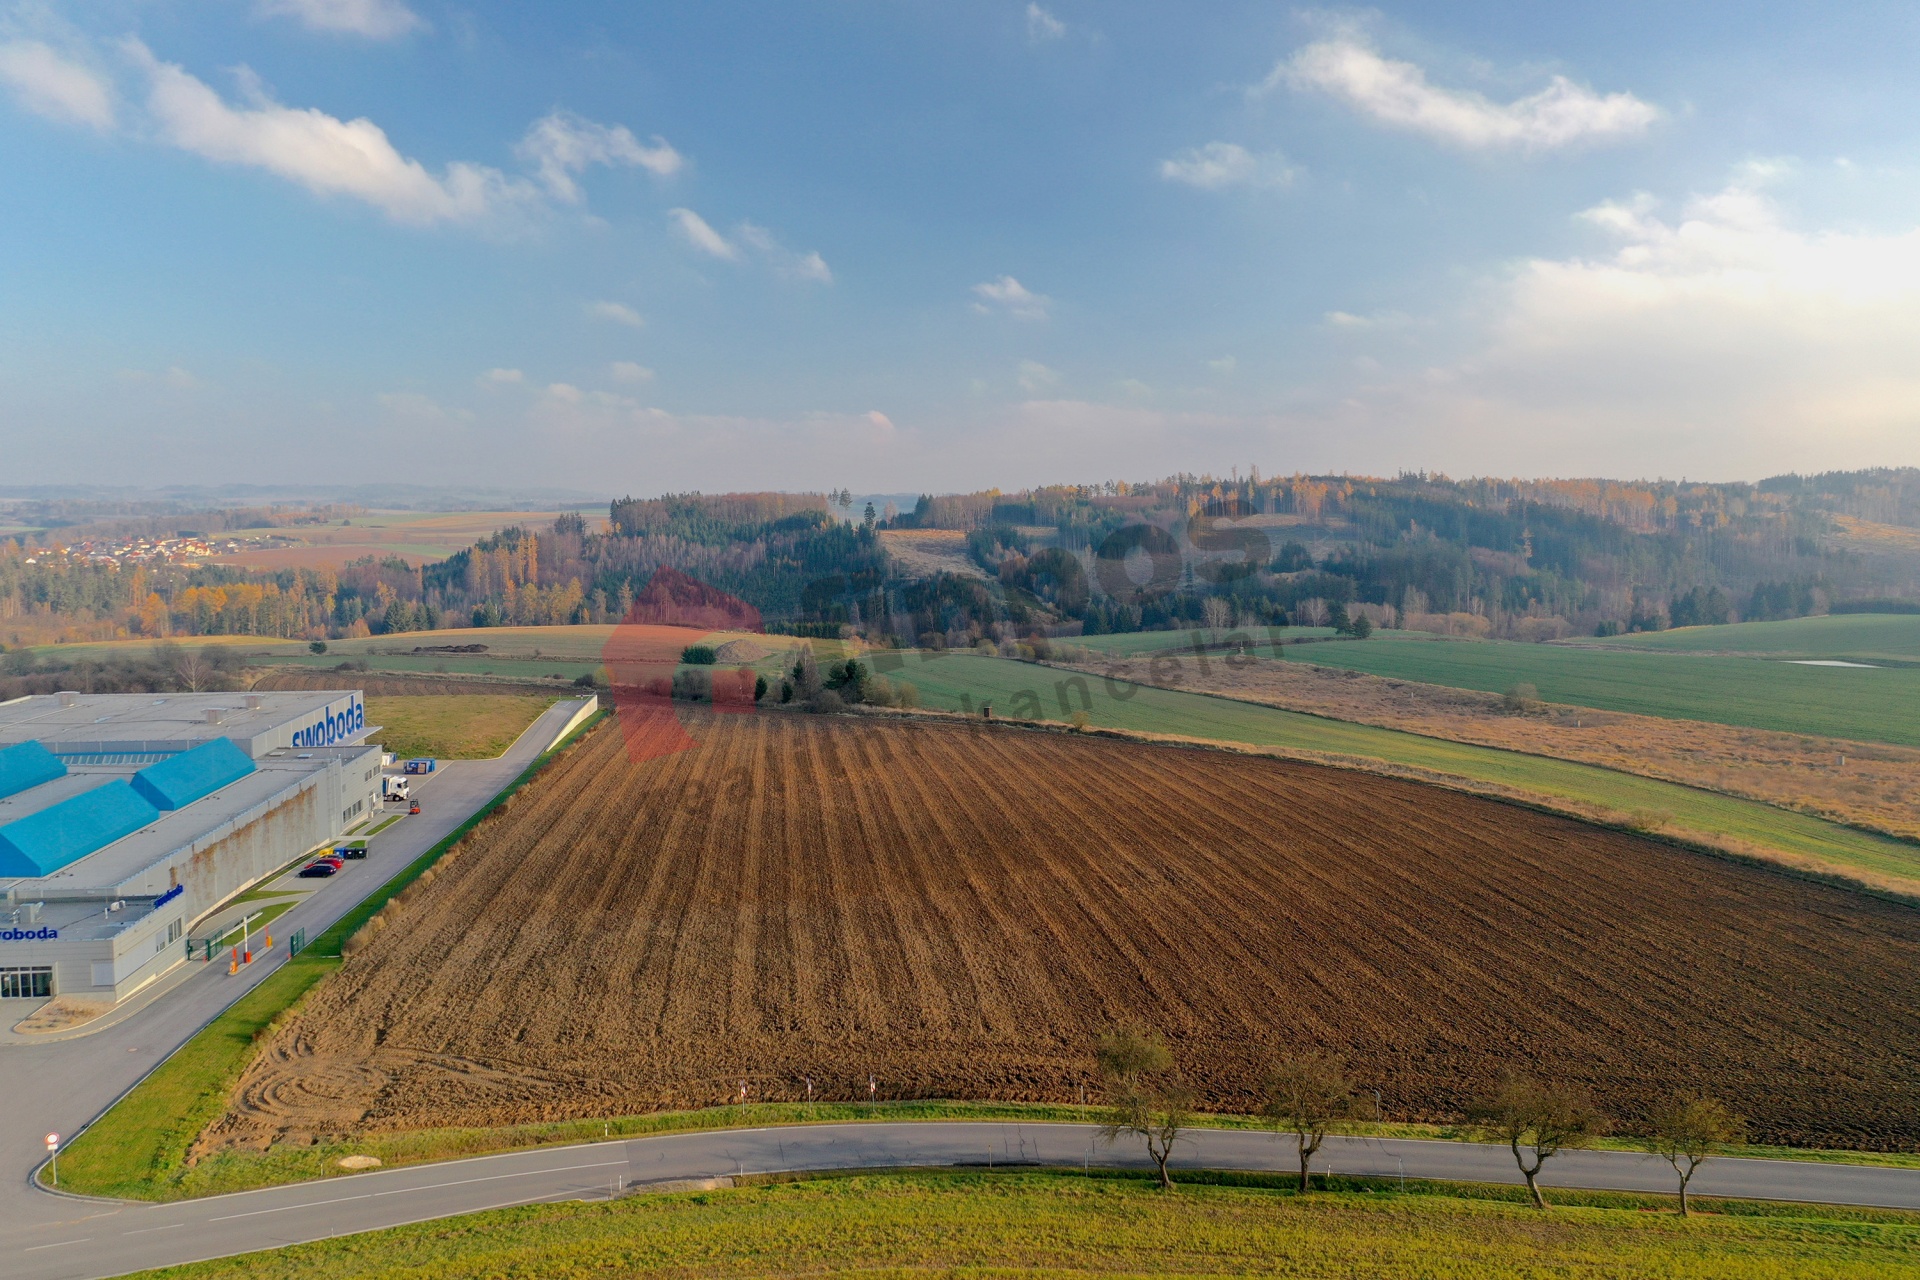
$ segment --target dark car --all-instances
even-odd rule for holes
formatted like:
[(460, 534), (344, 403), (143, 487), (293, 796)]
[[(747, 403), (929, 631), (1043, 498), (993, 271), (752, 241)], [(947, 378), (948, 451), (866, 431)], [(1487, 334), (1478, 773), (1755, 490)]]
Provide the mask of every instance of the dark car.
[(297, 875), (301, 878), (321, 878), (330, 877), (336, 874), (340, 868), (332, 862), (326, 861), (317, 861), (303, 868)]

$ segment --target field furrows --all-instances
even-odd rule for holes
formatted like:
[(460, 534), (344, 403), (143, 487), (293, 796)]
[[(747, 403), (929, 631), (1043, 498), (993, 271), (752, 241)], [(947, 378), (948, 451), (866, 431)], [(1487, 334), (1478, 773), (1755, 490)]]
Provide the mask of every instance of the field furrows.
[(1164, 1029), (1207, 1106), (1245, 1110), (1273, 1053), (1317, 1044), (1341, 1052), (1395, 1118), (1448, 1119), (1508, 1067), (1586, 1084), (1623, 1121), (1675, 1089), (1708, 1088), (1750, 1117), (1764, 1140), (1910, 1149), (1920, 1138), (1920, 911), (1533, 812), (1392, 779), (1267, 759), (998, 729), (763, 713), (696, 721), (697, 748), (633, 764), (616, 729), (597, 733), (482, 829), (407, 910), (321, 990), (258, 1060), (208, 1144), (435, 1125), (487, 1125), (721, 1102), (732, 1099), (842, 1098), (918, 1096), (1076, 1101), (1092, 1082), (1088, 1048), (1101, 1026), (1130, 1018)]

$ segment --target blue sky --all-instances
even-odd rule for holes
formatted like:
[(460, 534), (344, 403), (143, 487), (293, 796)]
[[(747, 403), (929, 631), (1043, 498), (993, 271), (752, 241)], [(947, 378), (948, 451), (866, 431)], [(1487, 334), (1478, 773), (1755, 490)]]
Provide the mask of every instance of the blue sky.
[(446, 4), (420, 0), (99, 0), (0, 7), (0, 474), (8, 483), (354, 480), (560, 485), (606, 491), (838, 486), (949, 490), (1258, 466), (1263, 470), (1719, 477), (1920, 461), (1920, 9), (1913, 5), (1409, 4), (1367, 10), (1231, 3)]

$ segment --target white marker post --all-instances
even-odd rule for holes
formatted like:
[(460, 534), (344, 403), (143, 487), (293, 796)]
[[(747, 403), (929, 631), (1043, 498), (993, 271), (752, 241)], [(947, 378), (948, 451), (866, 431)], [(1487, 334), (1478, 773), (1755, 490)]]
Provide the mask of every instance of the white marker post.
[(45, 1142), (50, 1158), (51, 1165), (52, 1185), (57, 1187), (58, 1183), (57, 1172), (57, 1154), (60, 1138), (57, 1133), (51, 1132), (46, 1135)]

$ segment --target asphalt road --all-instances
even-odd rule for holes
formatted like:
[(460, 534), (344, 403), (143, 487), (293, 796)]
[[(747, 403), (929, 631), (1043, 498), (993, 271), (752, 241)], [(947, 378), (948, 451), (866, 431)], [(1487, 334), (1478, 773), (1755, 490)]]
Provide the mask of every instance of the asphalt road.
[(71, 1136), (101, 1113), (184, 1042), (288, 959), (285, 939), (300, 928), (315, 937), (418, 856), (443, 839), (536, 760), (579, 704), (571, 699), (546, 712), (503, 756), (493, 760), (448, 762), (415, 783), (423, 814), (402, 820), (371, 840), (368, 858), (325, 883), (309, 899), (274, 922), (275, 951), (231, 977), (224, 963), (193, 962), (156, 984), (157, 994), (130, 999), (131, 1012), (108, 1013), (98, 1026), (36, 1044), (0, 1043), (0, 1091), (9, 1099), (0, 1116), (0, 1235), (36, 1222), (63, 1220), (73, 1212), (73, 1201), (34, 1189), (30, 1173), (45, 1159), (44, 1137), (49, 1131)]
[[(351, 1175), (316, 1182), (165, 1205), (137, 1205), (67, 1200), (57, 1216), (0, 1229), (0, 1257), (15, 1280), (82, 1280), (484, 1210), (550, 1200), (601, 1199), (652, 1183), (781, 1171), (951, 1165), (1147, 1166), (1138, 1143), (1104, 1146), (1092, 1125), (882, 1122), (700, 1132), (546, 1149)], [(1694, 1182), (1700, 1194), (1920, 1209), (1920, 1170), (1724, 1158), (1707, 1163)], [(1503, 1147), (1431, 1141), (1332, 1138), (1315, 1166), (1341, 1173), (1511, 1183), (1521, 1181), (1509, 1152)], [(1671, 1170), (1655, 1157), (1617, 1152), (1568, 1152), (1550, 1162), (1543, 1180), (1548, 1186), (1668, 1192), (1674, 1187)], [(1176, 1146), (1176, 1166), (1236, 1170), (1284, 1170), (1296, 1166), (1292, 1141), (1261, 1132), (1195, 1130)]]

